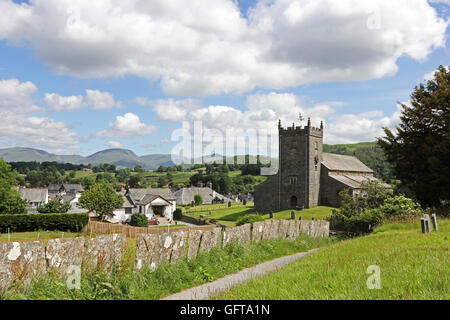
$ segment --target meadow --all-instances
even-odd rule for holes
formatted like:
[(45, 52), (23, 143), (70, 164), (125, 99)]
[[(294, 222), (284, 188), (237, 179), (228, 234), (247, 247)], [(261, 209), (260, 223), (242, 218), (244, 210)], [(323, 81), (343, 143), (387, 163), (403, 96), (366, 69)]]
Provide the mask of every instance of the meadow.
[[(446, 300), (450, 299), (449, 282), (450, 267), (448, 258), (450, 230), (450, 220), (439, 220), (439, 230), (428, 234), (421, 234), (420, 222), (387, 224), (376, 228), (373, 234), (334, 243), (303, 259), (293, 263), (272, 274), (247, 282), (215, 298), (229, 300), (261, 300), (272, 299), (276, 300), (321, 299), (381, 299), (394, 300), (417, 299), (441, 299)], [(372, 274), (367, 273), (368, 266), (379, 266), (381, 289), (369, 289), (367, 285), (368, 278)]]

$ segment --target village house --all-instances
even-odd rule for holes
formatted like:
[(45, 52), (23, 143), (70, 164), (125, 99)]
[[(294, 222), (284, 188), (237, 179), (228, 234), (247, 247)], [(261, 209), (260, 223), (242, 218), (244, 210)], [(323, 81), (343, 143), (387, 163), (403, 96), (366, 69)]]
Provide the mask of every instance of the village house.
[(122, 223), (129, 222), (133, 214), (144, 214), (148, 219), (155, 218), (164, 218), (169, 221), (173, 221), (173, 213), (176, 208), (176, 197), (170, 189), (160, 188), (151, 188), (143, 189), (131, 188), (126, 191), (118, 192), (122, 195), (124, 202), (122, 208), (113, 211), (112, 215), (106, 218), (109, 221), (115, 223)]
[(212, 183), (208, 183), (205, 187), (200, 181), (197, 187), (192, 186), (187, 188), (182, 188), (174, 192), (176, 199), (176, 203), (179, 205), (189, 205), (193, 203), (195, 195), (199, 194), (203, 200), (203, 204), (223, 203), (231, 200), (218, 193), (212, 189)]
[(49, 197), (48, 191), (47, 188), (30, 188), (20, 187), (18, 190), (22, 198), (22, 199), (27, 201), (27, 211), (30, 212), (37, 212), (37, 208), (41, 205), (48, 203)]

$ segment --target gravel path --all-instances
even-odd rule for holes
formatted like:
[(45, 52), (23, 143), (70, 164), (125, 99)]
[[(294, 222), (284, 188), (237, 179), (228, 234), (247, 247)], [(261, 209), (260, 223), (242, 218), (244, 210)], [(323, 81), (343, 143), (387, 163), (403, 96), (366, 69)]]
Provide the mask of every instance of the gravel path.
[(318, 250), (319, 249), (313, 249), (306, 252), (303, 252), (292, 255), (279, 258), (265, 262), (249, 268), (247, 268), (237, 273), (229, 275), (209, 283), (192, 288), (186, 290), (166, 297), (160, 300), (206, 300), (213, 296), (228, 290), (232, 287), (247, 281), (253, 278), (259, 277), (279, 269), (290, 263), (303, 258), (308, 255)]

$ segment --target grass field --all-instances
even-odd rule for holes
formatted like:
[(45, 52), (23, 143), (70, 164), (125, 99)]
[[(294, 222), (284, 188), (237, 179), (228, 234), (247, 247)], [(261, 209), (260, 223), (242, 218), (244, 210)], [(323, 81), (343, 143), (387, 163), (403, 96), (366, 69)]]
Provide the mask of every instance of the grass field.
[[(216, 299), (244, 300), (287, 299), (433, 299), (450, 299), (449, 282), (450, 267), (449, 254), (450, 220), (439, 220), (439, 231), (428, 234), (422, 234), (419, 223), (392, 224), (381, 226), (372, 234), (364, 237), (356, 238), (335, 243), (306, 258), (296, 262), (274, 273), (236, 287)], [(381, 289), (368, 289), (367, 283), (369, 276), (366, 269), (372, 265), (379, 266), (380, 270)]]
[(85, 234), (79, 233), (66, 232), (56, 231), (35, 231), (33, 232), (21, 232), (11, 233), (9, 236), (9, 241), (8, 240), (8, 234), (4, 233), (0, 234), (0, 242), (11, 242), (35, 241), (39, 240), (45, 243), (50, 239), (63, 238), (61, 237), (68, 238), (82, 236)]
[[(186, 214), (200, 219), (200, 215), (207, 215), (211, 210), (211, 216), (208, 216), (207, 219), (215, 219), (220, 223), (231, 226), (235, 226), (236, 220), (240, 217), (250, 213), (254, 213), (253, 207), (253, 203), (249, 203), (245, 206), (239, 203), (233, 203), (232, 207), (230, 208), (223, 204), (199, 206), (191, 208), (186, 212)], [(313, 218), (321, 220), (331, 216), (332, 207), (319, 206), (308, 209), (301, 210), (285, 210), (277, 212), (274, 212), (274, 219), (280, 220), (283, 219), (291, 219), (291, 211), (294, 211), (297, 219), (301, 216), (304, 220), (310, 220)], [(269, 213), (262, 214), (264, 219), (269, 219)]]

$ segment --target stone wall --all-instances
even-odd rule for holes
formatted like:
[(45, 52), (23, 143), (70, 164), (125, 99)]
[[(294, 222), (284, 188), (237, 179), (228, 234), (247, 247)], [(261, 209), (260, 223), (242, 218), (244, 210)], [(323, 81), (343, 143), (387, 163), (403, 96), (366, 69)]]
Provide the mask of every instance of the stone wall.
[[(113, 234), (109, 235), (102, 235), (89, 239), (82, 237), (49, 240), (45, 246), (41, 241), (25, 242), (0, 243), (0, 293), (16, 281), (27, 281), (43, 273), (51, 271), (62, 276), (66, 276), (73, 271), (73, 267), (92, 269), (101, 269), (111, 270), (120, 265), (127, 251), (127, 240), (125, 234)], [(185, 258), (193, 259), (200, 253), (208, 252), (215, 248), (223, 247), (232, 242), (236, 242), (240, 244), (269, 239), (289, 238), (294, 240), (301, 232), (314, 237), (327, 237), (329, 233), (329, 222), (315, 220), (311, 221), (303, 220), (266, 220), (236, 227), (216, 228), (212, 230), (196, 230), (168, 232), (161, 234), (138, 234), (136, 240), (135, 269), (139, 270), (145, 268), (154, 269), (164, 262), (174, 263)]]

